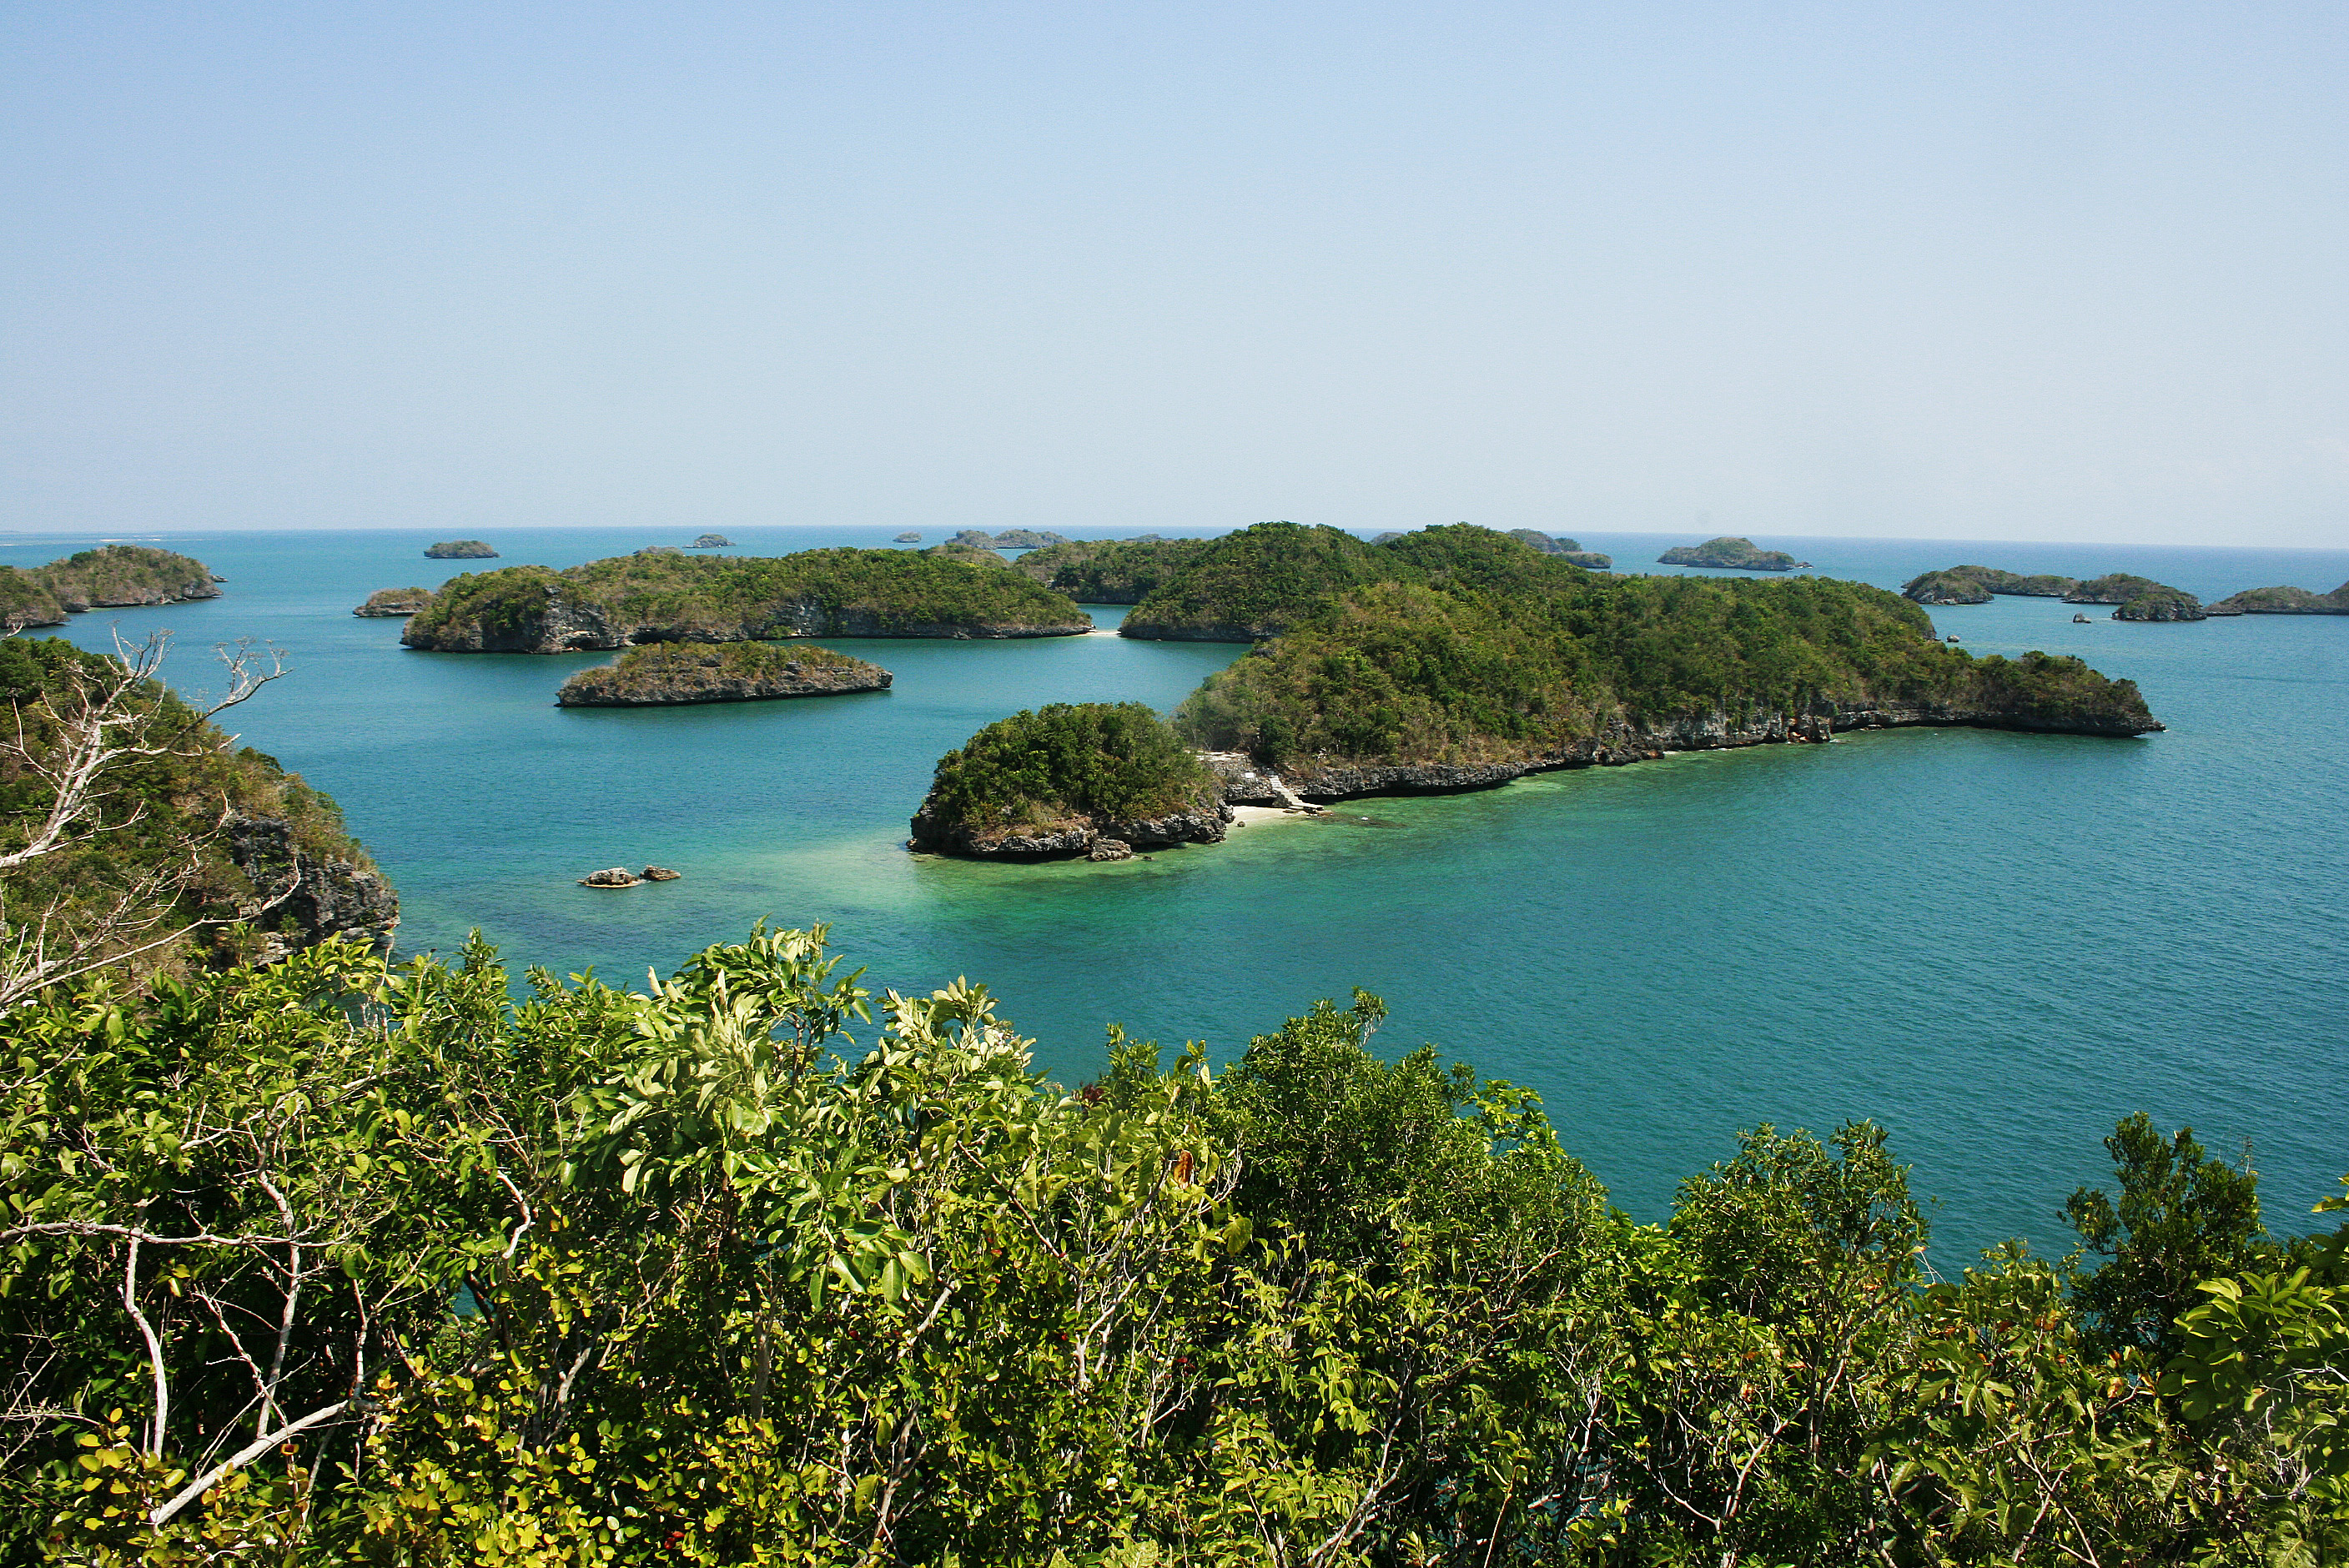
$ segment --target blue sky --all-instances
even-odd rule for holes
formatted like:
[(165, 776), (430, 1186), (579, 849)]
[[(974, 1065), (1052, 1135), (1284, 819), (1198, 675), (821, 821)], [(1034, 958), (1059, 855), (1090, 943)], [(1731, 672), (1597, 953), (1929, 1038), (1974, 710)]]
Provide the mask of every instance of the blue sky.
[(1464, 519), (1506, 527), (2024, 539), (2318, 546), (2349, 543), (2349, 7), (2310, 5), (134, 5), (17, 0), (0, 19), (0, 530), (812, 523), (1148, 528), (1295, 520), (1383, 530)]

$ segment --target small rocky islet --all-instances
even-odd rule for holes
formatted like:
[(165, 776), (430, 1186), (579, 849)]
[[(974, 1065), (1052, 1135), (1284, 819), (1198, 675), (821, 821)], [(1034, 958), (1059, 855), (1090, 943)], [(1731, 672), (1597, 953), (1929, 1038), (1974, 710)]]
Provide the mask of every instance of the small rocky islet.
[(628, 648), (615, 663), (575, 672), (563, 684), (556, 699), (560, 707), (647, 707), (788, 699), (888, 689), (895, 677), (878, 665), (809, 644), (737, 643), (719, 645), (662, 643)]
[(2027, 576), (1974, 564), (1924, 573), (1903, 586), (1903, 596), (1926, 605), (1964, 605), (1986, 603), (1994, 596), (2008, 595), (2057, 598), (2074, 604), (2115, 605), (2111, 619), (2139, 622), (2189, 622), (2248, 614), (2349, 614), (2349, 583), (2325, 594), (2289, 585), (2248, 590), (2207, 605), (2191, 593), (2135, 574), (2116, 573), (2085, 580), (2051, 574)]
[(433, 591), (418, 586), (410, 587), (378, 590), (352, 611), (353, 615), (367, 618), (389, 618), (413, 616), (429, 606)]
[(422, 553), (428, 559), (498, 559), (498, 552), (487, 542), (477, 540), (441, 541), (426, 548)]
[(1761, 549), (1753, 541), (1740, 536), (1720, 536), (1695, 545), (1672, 548), (1658, 558), (1661, 564), (1750, 571), (1786, 572), (1808, 567), (1810, 562), (1798, 561), (1788, 552)]

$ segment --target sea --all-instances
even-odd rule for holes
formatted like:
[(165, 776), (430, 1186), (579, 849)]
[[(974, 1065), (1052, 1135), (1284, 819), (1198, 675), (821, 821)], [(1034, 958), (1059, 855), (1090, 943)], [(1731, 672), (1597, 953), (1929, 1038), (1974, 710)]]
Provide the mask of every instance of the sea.
[[(983, 981), (1052, 1078), (1074, 1087), (1101, 1070), (1104, 1026), (1232, 1060), (1257, 1032), (1361, 986), (1391, 1008), (1374, 1047), (1395, 1055), (1423, 1044), (1537, 1091), (1563, 1140), (1637, 1219), (1665, 1217), (1679, 1182), (1734, 1153), (1742, 1130), (1881, 1123), (1933, 1215), (1932, 1266), (1950, 1275), (2010, 1236), (2051, 1255), (2068, 1249), (2064, 1199), (2111, 1175), (2101, 1139), (2135, 1110), (2256, 1168), (2271, 1227), (2301, 1231), (2349, 1168), (2349, 617), (2261, 617), (2137, 625), (2038, 598), (1932, 611), (1976, 655), (2046, 649), (2135, 680), (2167, 730), (2137, 740), (1917, 728), (1539, 776), (1488, 792), (1347, 802), (1327, 818), (1257, 822), (1226, 841), (1108, 865), (968, 863), (908, 853), (903, 841), (939, 757), (994, 718), (1054, 701), (1141, 700), (1166, 711), (1243, 647), (1089, 637), (1009, 642), (833, 641), (895, 672), (890, 691), (827, 699), (639, 710), (557, 709), (563, 677), (610, 655), (461, 655), (403, 651), (400, 623), (350, 614), (372, 589), (435, 584), (475, 563), (423, 559), (435, 531), (113, 534), (194, 554), (226, 579), (218, 601), (81, 614), (62, 634), (90, 648), (169, 630), (174, 686), (217, 690), (219, 645), (280, 650), (291, 673), (227, 716), (237, 734), (332, 795), (401, 894), (400, 951), (451, 953), (478, 929), (509, 962), (634, 986), (756, 923), (820, 923), (874, 991)], [(1959, 562), (2083, 577), (2126, 570), (2215, 598), (2272, 583), (2327, 592), (2349, 578), (2349, 552), (1778, 537), (1816, 573), (1888, 586)], [(564, 565), (693, 539), (698, 526), (492, 531), (502, 563)], [(740, 554), (888, 544), (895, 528), (727, 527)], [(1624, 571), (1665, 572), (1655, 557), (1688, 536), (1578, 533)], [(0, 536), (0, 562), (37, 565), (99, 536)], [(577, 884), (594, 869), (672, 866), (682, 880), (613, 892)]]

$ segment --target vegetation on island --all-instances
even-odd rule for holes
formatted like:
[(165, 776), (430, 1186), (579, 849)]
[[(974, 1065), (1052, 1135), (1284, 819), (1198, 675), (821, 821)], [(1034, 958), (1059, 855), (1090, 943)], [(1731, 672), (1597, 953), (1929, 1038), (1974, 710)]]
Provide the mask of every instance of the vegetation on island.
[(1720, 536), (1694, 546), (1683, 546), (1668, 551), (1659, 558), (1659, 563), (1740, 570), (1782, 572), (1809, 565), (1784, 552), (1762, 550), (1750, 540), (1737, 536)]
[(2349, 582), (2329, 593), (2318, 593), (2294, 586), (2285, 585), (2243, 591), (2208, 607), (2208, 614), (2215, 615), (2250, 614), (2349, 614)]
[(1320, 1004), (1254, 1038), (1229, 1067), (1111, 1034), (1101, 1076), (1072, 1092), (1043, 1080), (983, 985), (874, 996), (814, 928), (709, 948), (642, 993), (535, 970), (515, 987), (486, 944), (398, 965), (346, 943), (141, 993), (88, 979), (13, 1012), (0, 1113), (0, 1305), (13, 1424), (0, 1534), (11, 1561), (802, 1564), (1561, 1568), (1568, 1564), (2323, 1563), (2349, 1552), (2349, 1230), (2271, 1233), (2251, 1172), (2134, 1116), (2109, 1139), (2113, 1178), (2067, 1204), (2082, 1251), (2050, 1263), (2016, 1245), (1931, 1269), (1928, 1217), (1885, 1130), (1857, 1122), (1825, 1139), (1764, 1127), (1682, 1184), (1664, 1223), (1634, 1223), (1562, 1144), (1536, 1096), (1423, 1047), (1381, 1059), (1377, 998)]
[(1806, 716), (1840, 715), (1847, 722), (1960, 722), (2127, 735), (2157, 727), (2133, 683), (2110, 681), (2073, 658), (1979, 659), (1933, 640), (1930, 622), (1918, 606), (1883, 589), (1823, 578), (1775, 581), (1594, 576), (1485, 529), (1463, 525), (1419, 531), (1374, 548), (1398, 575), (1311, 603), (1277, 640), (1209, 679), (1176, 711), (1175, 727), (1195, 745), (1250, 753), (1311, 794), (1313, 779), (1361, 764), (1469, 769), (1594, 759), (1608, 747), (1723, 743), (1707, 725), (1790, 733)]
[(610, 558), (558, 572), (541, 566), (520, 566), (458, 577), (439, 590), (431, 605), (410, 621), (402, 640), (409, 646), (447, 651), (549, 652), (623, 646), (632, 642), (733, 642), (798, 636), (982, 637), (1074, 634), (1089, 630), (1091, 622), (1071, 602), (1014, 573), (910, 551), (842, 549), (813, 550), (781, 557), (657, 555)]
[(1081, 603), (1135, 604), (1204, 557), (1214, 542), (1204, 539), (1163, 540), (1154, 537), (1127, 541), (1072, 541), (1051, 544), (1027, 552), (1012, 562), (1014, 569)]
[(1612, 564), (1610, 557), (1601, 552), (1584, 551), (1576, 540), (1560, 536), (1553, 537), (1536, 529), (1508, 530), (1508, 535), (1544, 553), (1559, 556), (1577, 565), (1594, 570), (1610, 570)]
[(212, 573), (202, 562), (177, 552), (145, 546), (115, 544), (95, 547), (35, 568), (0, 567), (0, 627), (16, 629), (65, 624), (67, 614), (101, 607), (119, 607), (211, 599), (220, 596)]
[(475, 540), (459, 540), (436, 542), (424, 551), (424, 556), (433, 559), (492, 559), (498, 557), (498, 552), (485, 542)]
[(2026, 575), (1975, 565), (1964, 565), (1921, 573), (1903, 586), (1902, 594), (1916, 602), (1931, 604), (1986, 603), (1992, 595), (2004, 595), (2064, 598), (2081, 588), (2078, 579), (2052, 574)]
[(566, 679), (557, 695), (558, 707), (665, 706), (837, 695), (887, 688), (894, 677), (876, 665), (808, 643), (787, 644), (738, 643), (720, 645), (663, 643), (627, 648), (614, 664), (577, 671)]
[(711, 532), (698, 535), (688, 548), (698, 549), (732, 548), (733, 541), (722, 534)]
[(1010, 564), (1009, 559), (991, 545), (975, 544), (957, 538), (924, 550), (919, 552), (926, 557), (989, 567), (1005, 567)]
[[(1253, 641), (1274, 635), (1350, 591), (1393, 579), (1400, 572), (1387, 546), (1374, 546), (1336, 528), (1273, 521), (1203, 542), (1169, 542), (1205, 546), (1187, 556), (1171, 552), (1163, 558), (1180, 565), (1145, 594), (1119, 627), (1121, 636), (1149, 639)], [(1169, 542), (1150, 548), (1169, 552)]]
[(0, 700), (10, 711), (0, 742), (0, 1013), (29, 993), (99, 965), (119, 967), (134, 977), (237, 960), (311, 940), (337, 923), (388, 928), (397, 908), (365, 852), (346, 832), (336, 803), (259, 750), (239, 747), (211, 718), (245, 700), (280, 672), (229, 649), (219, 694), (193, 707), (158, 679), (169, 642), (160, 634), (116, 657), (84, 651), (58, 638), (0, 638)]
[(432, 591), (419, 586), (378, 590), (352, 612), (356, 616), (376, 618), (405, 617), (418, 614), (429, 605), (433, 597)]
[[(936, 763), (934, 783), (913, 824), (914, 847), (967, 853), (1071, 853), (1081, 851), (1098, 836), (1124, 837), (1111, 829), (1173, 818), (1206, 818), (1218, 838), (1224, 813), (1221, 782), (1151, 707), (1131, 703), (1051, 704), (992, 723)], [(1186, 828), (1161, 836), (1193, 837)]]
[(2115, 573), (2095, 579), (2082, 581), (2064, 599), (2070, 603), (2119, 605), (2117, 619), (2197, 620), (2204, 618), (2198, 597), (2182, 590), (2135, 574)]

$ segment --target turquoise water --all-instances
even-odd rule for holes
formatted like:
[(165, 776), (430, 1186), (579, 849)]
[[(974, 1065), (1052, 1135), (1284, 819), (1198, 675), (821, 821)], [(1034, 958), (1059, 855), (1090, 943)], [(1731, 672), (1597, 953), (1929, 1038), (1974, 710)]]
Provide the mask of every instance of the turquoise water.
[[(1952, 730), (1857, 735), (1834, 747), (1763, 748), (1532, 779), (1486, 794), (1359, 802), (1342, 821), (1278, 820), (1129, 865), (979, 866), (910, 856), (899, 846), (937, 756), (996, 717), (1050, 700), (1142, 699), (1165, 709), (1242, 650), (1094, 637), (1022, 643), (836, 642), (896, 673), (893, 691), (818, 701), (636, 711), (554, 709), (562, 676), (608, 655), (461, 656), (401, 651), (398, 623), (347, 614), (369, 590), (445, 579), (419, 532), (179, 535), (164, 540), (230, 578), (219, 602), (78, 616), (69, 634), (84, 644), (171, 627), (176, 684), (201, 686), (209, 645), (244, 635), (283, 646), (295, 673), (233, 716), (242, 735), (334, 795), (403, 894), (402, 948), (451, 948), (477, 924), (514, 961), (632, 983), (757, 920), (824, 922), (874, 985), (926, 989), (962, 974), (988, 982), (1049, 1070), (1071, 1082), (1097, 1070), (1102, 1024), (1228, 1052), (1318, 997), (1371, 988), (1393, 1008), (1381, 1045), (1429, 1041), (1541, 1091), (1565, 1138), (1638, 1216), (1660, 1216), (1678, 1178), (1729, 1153), (1740, 1128), (1879, 1119), (1939, 1202), (1936, 1254), (1945, 1270), (2010, 1233), (2061, 1250), (2063, 1196), (2106, 1169), (2097, 1138), (2137, 1108), (2232, 1152), (2250, 1140), (2273, 1221), (2292, 1228), (2349, 1165), (2345, 763), (2349, 763), (2349, 617), (2250, 617), (2183, 625), (2070, 624), (2071, 605), (2028, 599), (1935, 612), (1975, 652), (2065, 651), (2138, 683), (2169, 732), (2132, 742)], [(2278, 583), (2327, 591), (2349, 576), (2349, 553), (1775, 539), (1826, 573), (1894, 586), (1921, 570), (1970, 561), (2026, 572), (2135, 571), (2210, 597)], [(573, 562), (692, 537), (678, 530), (520, 530), (497, 538), (507, 562)], [(885, 542), (892, 529), (732, 530), (748, 552)], [(614, 893), (574, 885), (589, 869), (670, 864), (686, 880)], [(1684, 537), (1581, 534), (1630, 571)], [(37, 563), (88, 539), (0, 541), (0, 562)]]

